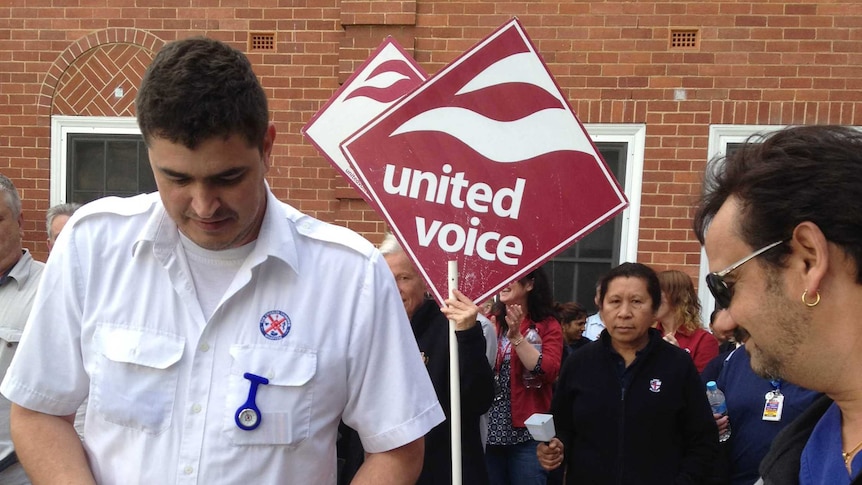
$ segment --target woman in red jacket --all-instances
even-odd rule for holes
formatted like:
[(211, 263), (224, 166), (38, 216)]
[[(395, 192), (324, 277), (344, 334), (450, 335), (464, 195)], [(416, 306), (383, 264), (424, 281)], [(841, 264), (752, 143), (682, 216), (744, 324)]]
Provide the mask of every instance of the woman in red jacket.
[(662, 332), (665, 340), (687, 351), (693, 360), (698, 372), (702, 372), (705, 367), (719, 352), (717, 339), (702, 326), (700, 318), (701, 306), (691, 279), (686, 273), (674, 269), (657, 273), (661, 288), (661, 304), (656, 314), (657, 324), (656, 328)]
[[(555, 318), (550, 287), (546, 273), (540, 268), (501, 290), (494, 317), (498, 336), (498, 349), (495, 370), (496, 396), (488, 415), (489, 428), (486, 458), (491, 485), (545, 485), (547, 473), (539, 464), (536, 453), (538, 443), (532, 439), (523, 422), (535, 412), (549, 413), (553, 384), (560, 369), (563, 341), (561, 326)], [(541, 338), (541, 348), (534, 347), (525, 339), (530, 329), (535, 329)]]

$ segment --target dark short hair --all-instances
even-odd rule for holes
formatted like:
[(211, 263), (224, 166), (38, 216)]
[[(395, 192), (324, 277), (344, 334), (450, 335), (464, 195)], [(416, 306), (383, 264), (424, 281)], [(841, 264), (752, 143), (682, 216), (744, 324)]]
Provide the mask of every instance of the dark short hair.
[(522, 284), (529, 280), (533, 280), (533, 287), (527, 296), (527, 313), (532, 321), (538, 322), (555, 315), (553, 304), (553, 296), (549, 280), (546, 273), (542, 267), (538, 267), (519, 280)]
[(242, 53), (219, 41), (202, 37), (193, 37), (165, 44), (146, 71), (136, 98), (137, 120), (145, 142), (149, 145), (153, 138), (161, 138), (194, 150), (201, 142), (217, 137), (227, 138), (235, 134), (242, 135), (251, 146), (262, 148), (269, 121), (269, 116), (266, 96), (248, 58)]
[(565, 303), (559, 303), (555, 304), (555, 311), (557, 315), (557, 319), (559, 322), (564, 324), (568, 322), (587, 318), (587, 311), (579, 304), (575, 302), (567, 302)]
[[(694, 229), (700, 242), (704, 242), (709, 223), (728, 198), (735, 197), (740, 204), (739, 237), (751, 247), (759, 248), (775, 241), (788, 239), (798, 224), (809, 221), (817, 225), (828, 241), (840, 247), (856, 262), (856, 282), (862, 284), (862, 211), (858, 196), (862, 193), (862, 133), (852, 128), (830, 125), (788, 127), (771, 135), (750, 138), (742, 148), (728, 157), (710, 162), (704, 182), (704, 190), (694, 220)], [(781, 245), (758, 258), (775, 267), (781, 266), (791, 250), (787, 245)]]
[(608, 289), (610, 282), (620, 277), (642, 279), (646, 284), (648, 293), (652, 300), (652, 308), (653, 312), (657, 311), (661, 303), (661, 289), (658, 277), (653, 269), (641, 263), (626, 262), (612, 269), (601, 278), (600, 283), (600, 297), (599, 302), (601, 307)]
[[(522, 285), (529, 281), (533, 281), (533, 288), (527, 293), (527, 306), (525, 314), (532, 322), (539, 322), (549, 317), (556, 317), (553, 298), (550, 283), (546, 273), (542, 267), (539, 267), (518, 280)], [(506, 331), (508, 327), (505, 319), (506, 313), (506, 305), (498, 300), (492, 307), (491, 314), (495, 316), (499, 325)]]

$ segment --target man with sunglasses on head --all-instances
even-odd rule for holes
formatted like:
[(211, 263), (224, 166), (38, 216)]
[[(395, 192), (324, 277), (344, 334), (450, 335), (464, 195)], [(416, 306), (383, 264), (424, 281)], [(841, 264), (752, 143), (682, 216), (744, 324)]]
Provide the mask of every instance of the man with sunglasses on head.
[(771, 135), (752, 140), (722, 163), (713, 163), (704, 182), (705, 190), (693, 224), (699, 239), (704, 244), (712, 272), (705, 280), (719, 305), (726, 308), (733, 321), (751, 334), (744, 347), (750, 355), (752, 369), (762, 376), (785, 380), (826, 394), (777, 437), (759, 469), (764, 484), (859, 484), (862, 467), (862, 278), (862, 211), (859, 200), (862, 189), (862, 132), (839, 126), (808, 126), (783, 129)]

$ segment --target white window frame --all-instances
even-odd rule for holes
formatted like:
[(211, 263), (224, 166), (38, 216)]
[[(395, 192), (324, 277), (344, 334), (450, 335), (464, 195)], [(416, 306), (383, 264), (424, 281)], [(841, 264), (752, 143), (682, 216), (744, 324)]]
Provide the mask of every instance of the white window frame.
[(94, 134), (115, 134), (119, 135), (128, 134), (141, 134), (135, 117), (64, 116), (56, 115), (51, 117), (51, 146), (50, 169), (50, 206), (68, 201), (66, 192), (68, 172), (68, 135), (81, 133)]
[(625, 179), (619, 181), (629, 202), (628, 207), (623, 211), (622, 217), (620, 247), (618, 264), (628, 261), (637, 261), (638, 254), (639, 228), (643, 175), (646, 124), (598, 124), (583, 124), (594, 143), (604, 142), (609, 143), (626, 143), (628, 148), (626, 164)]
[[(788, 125), (711, 125), (709, 129), (708, 154), (708, 162), (716, 158), (723, 159), (726, 154), (727, 144), (744, 143), (753, 135), (765, 135), (784, 128)], [(709, 263), (704, 248), (701, 246), (701, 253), (698, 284), (698, 295), (702, 306), (701, 315), (704, 325), (708, 327), (710, 315), (715, 305), (715, 301), (705, 282), (706, 276), (709, 272)]]

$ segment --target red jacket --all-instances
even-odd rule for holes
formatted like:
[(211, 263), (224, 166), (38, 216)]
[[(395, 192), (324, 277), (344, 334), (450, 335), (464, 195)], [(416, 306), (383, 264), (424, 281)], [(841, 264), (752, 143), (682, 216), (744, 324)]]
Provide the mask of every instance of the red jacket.
[[(704, 371), (703, 370), (710, 361), (719, 354), (719, 347), (717, 339), (709, 332), (701, 328), (697, 329), (690, 334), (686, 333), (682, 326), (674, 334), (680, 348), (686, 350), (692, 358), (699, 373)], [(661, 323), (658, 323), (656, 328), (664, 334)]]
[[(542, 360), (541, 364), (543, 385), (537, 389), (528, 389), (524, 387), (522, 380), (522, 374), (527, 371), (520, 362), (516, 352), (511, 352), (511, 401), (513, 427), (525, 427), (524, 421), (535, 413), (549, 413), (553, 389), (552, 385), (555, 381), (559, 373), (561, 364), (563, 344), (563, 337), (561, 325), (555, 318), (549, 317), (540, 322), (535, 322), (535, 326), (542, 340)], [(530, 326), (533, 322), (525, 317), (520, 324), (520, 332), (522, 336), (526, 334)]]

